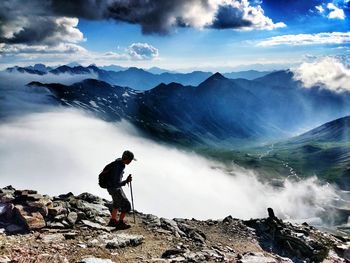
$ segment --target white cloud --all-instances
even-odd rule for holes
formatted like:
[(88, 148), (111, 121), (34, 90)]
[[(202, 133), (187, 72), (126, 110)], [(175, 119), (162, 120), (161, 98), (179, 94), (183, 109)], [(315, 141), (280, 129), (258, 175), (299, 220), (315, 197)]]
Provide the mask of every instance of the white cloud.
[(157, 58), (159, 55), (158, 49), (157, 49), (151, 45), (146, 43), (134, 43), (130, 45), (128, 49), (128, 53), (132, 59), (144, 60), (145, 59), (147, 60)]
[(330, 11), (329, 15), (328, 13), (328, 18), (331, 19), (339, 19), (344, 20), (345, 18), (346, 17), (344, 12), (343, 9), (338, 8), (337, 6), (332, 3), (328, 3), (327, 6), (327, 7)]
[(315, 6), (315, 7), (318, 11), (319, 13), (323, 13), (325, 11), (322, 5), (318, 5), (320, 6)]
[(56, 45), (38, 45), (16, 44), (8, 44), (0, 43), (0, 53), (7, 54), (20, 54), (18, 53), (25, 54), (23, 53), (31, 54), (40, 53), (38, 54), (60, 53), (64, 53), (68, 54), (75, 53), (84, 53), (88, 52), (86, 49), (76, 44), (70, 43), (60, 42)]
[(350, 43), (350, 32), (324, 32), (326, 33), (306, 34), (288, 35), (284, 35), (272, 37), (262, 41), (257, 44), (259, 46), (264, 46), (287, 45), (300, 45), (323, 44), (339, 44)]
[[(229, 175), (219, 163), (205, 159), (192, 153), (188, 153), (144, 139), (126, 122), (112, 124), (91, 117), (78, 111), (62, 110), (29, 115), (6, 122), (0, 123), (0, 170), (4, 176), (0, 177), (0, 185), (11, 184), (17, 188), (34, 189), (51, 195), (55, 195), (71, 191), (76, 194), (86, 191), (111, 199), (106, 190), (99, 188), (97, 181), (97, 175), (106, 163), (120, 156), (124, 149), (132, 150), (138, 160), (126, 167), (126, 174), (133, 174), (135, 208), (140, 211), (166, 217), (222, 218), (230, 214), (235, 217), (248, 219), (252, 217), (266, 217), (266, 207), (273, 207), (277, 215), (284, 218), (301, 219), (317, 216), (324, 206), (330, 204), (336, 193), (332, 186), (319, 184), (315, 178), (299, 182), (286, 182), (285, 188), (276, 189), (259, 181), (257, 175), (252, 171), (235, 166), (229, 167), (232, 171)], [(129, 190), (126, 186), (125, 191), (129, 197)]]
[(273, 30), (273, 29), (286, 27), (286, 24), (282, 22), (275, 23), (269, 18), (264, 15), (264, 11), (260, 5), (256, 6), (257, 7), (249, 6), (249, 1), (242, 1), (242, 3), (246, 3), (245, 7), (244, 8), (244, 19), (248, 19), (247, 20), (252, 22), (252, 26), (248, 28), (242, 28), (245, 29), (262, 29)]
[(303, 82), (303, 83), (306, 88), (310, 88), (316, 86), (320, 86), (325, 89), (328, 89), (333, 91), (338, 92), (350, 91), (350, 69), (343, 64), (339, 59), (332, 57), (326, 57), (316, 62), (310, 63), (305, 63), (301, 64), (298, 68), (294, 70), (294, 78)]
[[(54, 46), (46, 45), (8, 44), (0, 43), (0, 54), (5, 57), (0, 64), (6, 64), (10, 66), (16, 65), (16, 63), (24, 64), (37, 63), (47, 63), (55, 65), (59, 63), (64, 64), (72, 61), (76, 61), (82, 64), (86, 64), (97, 63), (102, 65), (128, 61), (147, 61), (155, 59), (159, 57), (159, 53), (158, 49), (147, 43), (137, 43), (131, 44), (128, 48), (123, 51), (117, 52), (94, 52), (86, 49), (77, 44), (71, 43), (60, 43)], [(10, 63), (6, 63), (6, 57), (7, 59)]]

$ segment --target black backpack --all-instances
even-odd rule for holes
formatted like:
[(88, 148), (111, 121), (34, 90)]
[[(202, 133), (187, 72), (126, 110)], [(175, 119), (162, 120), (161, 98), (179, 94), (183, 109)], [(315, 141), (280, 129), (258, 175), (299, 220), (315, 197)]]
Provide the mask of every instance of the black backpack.
[(108, 188), (110, 185), (111, 177), (114, 170), (115, 165), (115, 161), (112, 162), (106, 165), (99, 175), (98, 178), (98, 182), (100, 187), (103, 188)]

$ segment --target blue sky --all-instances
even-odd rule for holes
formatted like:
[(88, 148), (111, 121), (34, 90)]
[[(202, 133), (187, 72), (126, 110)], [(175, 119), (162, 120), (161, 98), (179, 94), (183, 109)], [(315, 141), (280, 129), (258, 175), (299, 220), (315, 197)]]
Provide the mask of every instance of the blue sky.
[(123, 4), (119, 1), (102, 1), (98, 4), (84, 1), (73, 2), (53, 0), (51, 5), (43, 5), (44, 1), (35, 0), (25, 4), (21, 1), (5, 1), (0, 2), (0, 18), (2, 22), (0, 28), (0, 42), (1, 68), (16, 65), (28, 65), (38, 63), (53, 65), (64, 64), (74, 61), (83, 64), (134, 66), (147, 68), (155, 66), (164, 68), (190, 71), (197, 70), (227, 71), (245, 69), (274, 69), (291, 67), (304, 61), (308, 61), (327, 56), (339, 56), (348, 57), (350, 53), (350, 1), (346, 0), (323, 1), (319, 0), (302, 1), (298, 0), (277, 1), (267, 0), (259, 1), (237, 0), (214, 0), (200, 1), (196, 0), (160, 1), (150, 0), (147, 7), (144, 1), (132, 0)]

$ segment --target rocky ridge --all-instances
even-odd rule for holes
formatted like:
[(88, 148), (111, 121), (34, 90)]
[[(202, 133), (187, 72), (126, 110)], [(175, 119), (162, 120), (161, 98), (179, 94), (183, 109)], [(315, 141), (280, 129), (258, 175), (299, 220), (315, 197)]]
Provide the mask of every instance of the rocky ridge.
[(136, 222), (132, 223), (132, 215), (126, 219), (133, 225), (131, 229), (119, 231), (107, 226), (111, 205), (109, 201), (88, 193), (83, 193), (77, 196), (69, 193), (53, 197), (43, 195), (31, 190), (17, 190), (10, 186), (0, 189), (0, 262), (74, 262), (97, 263), (130, 262), (238, 262), (242, 263), (305, 262), (350, 262), (350, 238), (322, 232), (307, 224), (297, 225), (285, 222), (277, 218), (271, 208), (267, 218), (243, 221), (229, 216), (221, 220), (170, 219), (160, 218), (154, 215), (135, 212)]

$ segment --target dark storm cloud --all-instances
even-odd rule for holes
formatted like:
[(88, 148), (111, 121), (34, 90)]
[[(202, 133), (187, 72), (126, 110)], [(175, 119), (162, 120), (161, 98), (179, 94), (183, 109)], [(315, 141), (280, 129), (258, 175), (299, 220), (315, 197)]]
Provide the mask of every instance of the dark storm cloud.
[[(262, 9), (256, 4), (251, 5), (247, 0), (235, 0), (229, 1), (219, 0), (215, 1), (203, 0), (179, 0), (175, 1), (145, 0), (78, 0), (74, 1), (68, 0), (33, 0), (29, 1), (11, 0), (2, 0), (0, 4), (0, 43), (13, 44), (41, 44), (52, 45), (55, 41), (60, 39), (57, 35), (62, 37), (66, 34), (72, 34), (72, 28), (77, 27), (71, 22), (58, 21), (57, 18), (83, 18), (89, 20), (101, 20), (108, 19), (140, 25), (144, 34), (167, 34), (177, 27), (187, 27), (225, 29), (229, 28), (236, 29), (272, 29), (280, 26), (264, 15)], [(71, 38), (76, 37), (76, 33)]]
[(12, 37), (7, 38), (3, 37), (0, 38), (0, 42), (11, 44), (18, 44), (22, 43), (31, 44), (38, 44), (44, 42), (51, 45), (50, 41), (46, 41), (54, 34), (58, 33), (63, 34), (67, 33), (65, 28), (56, 23), (53, 19), (46, 17), (37, 17), (29, 21), (22, 28), (20, 31), (14, 33)]
[(215, 19), (212, 25), (213, 28), (221, 29), (234, 28), (248, 27), (252, 25), (252, 22), (247, 20), (243, 18), (244, 14), (245, 13), (241, 10), (237, 8), (233, 8), (230, 6), (221, 6), (218, 11)]

